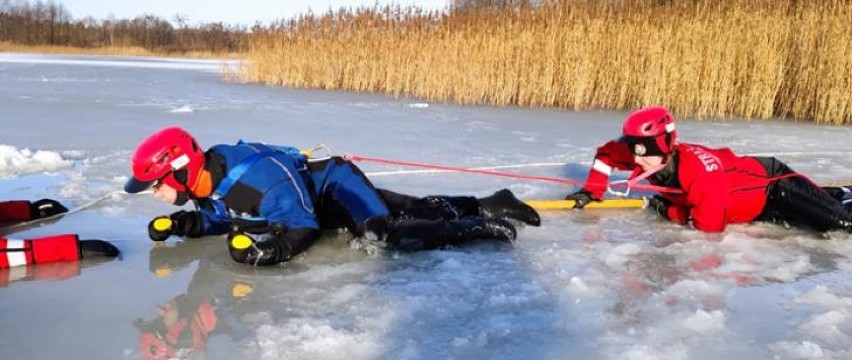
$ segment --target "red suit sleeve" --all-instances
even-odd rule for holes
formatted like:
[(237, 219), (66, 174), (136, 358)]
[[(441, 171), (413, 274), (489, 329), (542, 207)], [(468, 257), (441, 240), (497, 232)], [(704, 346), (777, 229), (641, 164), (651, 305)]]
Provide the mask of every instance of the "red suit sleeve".
[(6, 268), (33, 264), (63, 261), (75, 261), (80, 259), (80, 252), (79, 243), (77, 235), (71, 234), (60, 235), (24, 240), (19, 240), (0, 237), (0, 268)]
[(678, 173), (679, 179), (683, 189), (693, 226), (699, 230), (707, 232), (721, 232), (726, 228), (725, 211), (728, 193), (727, 179), (725, 175), (725, 170), (720, 159), (711, 153), (703, 151), (698, 155), (687, 148), (687, 151), (680, 151), (681, 156)]
[(626, 144), (615, 140), (611, 140), (597, 149), (594, 160), (584, 187), (588, 191), (600, 200), (606, 191), (609, 178), (613, 169), (620, 170), (631, 171), (636, 168), (633, 155)]
[(8, 201), (0, 202), (0, 222), (17, 222), (30, 220), (30, 201), (19, 200), (17, 201)]
[(675, 204), (668, 207), (666, 216), (670, 220), (678, 223), (682, 225), (686, 225), (689, 220), (690, 214), (689, 208)]

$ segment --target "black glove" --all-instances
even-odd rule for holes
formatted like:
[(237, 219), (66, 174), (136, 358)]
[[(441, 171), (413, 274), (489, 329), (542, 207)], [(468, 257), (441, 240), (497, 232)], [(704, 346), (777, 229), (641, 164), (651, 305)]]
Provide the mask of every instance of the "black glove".
[(89, 240), (79, 240), (80, 254), (80, 258), (87, 258), (99, 256), (114, 257), (118, 256), (120, 252), (115, 246), (105, 241), (96, 239)]
[(257, 242), (250, 236), (244, 233), (238, 232), (230, 235), (228, 239), (229, 252), (233, 260), (237, 262), (255, 266), (265, 266), (274, 265), (290, 259), (291, 255), (289, 251), (282, 251), (273, 239), (267, 241)]
[(598, 199), (588, 191), (583, 188), (583, 189), (568, 195), (565, 198), (565, 200), (571, 200), (575, 201), (574, 209), (580, 209), (586, 206), (589, 202), (596, 201), (601, 201)]
[(269, 240), (260, 242), (256, 242), (249, 236), (241, 232), (230, 234), (228, 241), (229, 251), (234, 261), (256, 266), (272, 265), (286, 261), (303, 251), (319, 238), (319, 230), (308, 228), (286, 229), (280, 225), (273, 225), (268, 234)]
[(154, 241), (163, 241), (173, 234), (174, 228), (175, 230), (175, 225), (171, 218), (166, 216), (160, 216), (151, 220), (148, 225), (148, 231), (150, 239)]
[(659, 195), (656, 195), (648, 199), (648, 209), (655, 212), (664, 219), (668, 219), (668, 209), (671, 204), (671, 202)]
[(30, 219), (32, 220), (39, 219), (59, 214), (64, 213), (69, 210), (57, 201), (50, 199), (42, 199), (30, 203)]
[(148, 225), (149, 237), (154, 241), (163, 241), (171, 235), (197, 237), (203, 235), (202, 221), (200, 215), (197, 211), (186, 211), (180, 210), (168, 216), (160, 216), (152, 220)]
[(203, 235), (203, 224), (200, 213), (197, 211), (185, 211), (181, 210), (171, 214), (169, 217), (174, 222), (173, 235), (181, 236), (198, 237)]

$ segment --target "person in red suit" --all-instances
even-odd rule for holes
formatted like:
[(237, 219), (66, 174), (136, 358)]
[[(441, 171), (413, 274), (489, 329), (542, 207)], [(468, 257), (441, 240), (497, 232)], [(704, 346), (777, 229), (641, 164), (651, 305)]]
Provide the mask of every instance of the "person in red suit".
[[(82, 258), (101, 256), (115, 257), (119, 254), (119, 250), (111, 244), (102, 240), (80, 240), (76, 234), (61, 234), (52, 236), (29, 239), (17, 239), (0, 236), (0, 269), (43, 263), (66, 261), (76, 261)], [(8, 225), (13, 223), (43, 219), (64, 213), (68, 211), (63, 205), (53, 199), (42, 199), (34, 202), (24, 200), (0, 202), (0, 223)]]
[(566, 200), (576, 200), (575, 208), (581, 208), (592, 201), (599, 201), (608, 187), (609, 177), (613, 169), (631, 171), (627, 185), (645, 179), (661, 193), (649, 199), (649, 207), (666, 219), (685, 225), (690, 224), (697, 229), (706, 232), (721, 232), (730, 224), (766, 221), (819, 231), (844, 230), (852, 232), (852, 213), (844, 205), (843, 199), (848, 193), (847, 188), (822, 188), (807, 177), (795, 171), (774, 157), (739, 156), (727, 148), (712, 148), (696, 144), (678, 142), (674, 118), (665, 107), (647, 107), (630, 114), (624, 123), (621, 138), (610, 141), (597, 149), (593, 164), (583, 188), (567, 196)]

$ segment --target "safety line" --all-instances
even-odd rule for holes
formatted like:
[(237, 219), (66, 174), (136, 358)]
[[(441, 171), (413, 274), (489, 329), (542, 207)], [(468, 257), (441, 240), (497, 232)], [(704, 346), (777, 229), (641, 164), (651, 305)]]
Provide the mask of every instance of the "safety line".
[[(742, 154), (742, 156), (766, 157), (773, 156), (800, 156), (823, 155), (848, 155), (847, 151), (816, 151), (814, 152), (795, 152), (753, 153)], [(393, 171), (387, 171), (365, 172), (365, 175), (372, 176), (385, 176), (398, 175), (421, 174), (450, 173), (455, 172), (460, 172), (457, 170), (397, 170)], [(491, 170), (517, 168), (559, 166), (565, 166), (567, 161), (561, 162), (539, 163), (517, 164), (469, 168), (476, 170)], [(839, 180), (834, 182), (845, 185), (852, 183), (852, 180)], [(323, 161), (327, 158), (318, 159)]]
[(26, 228), (35, 224), (67, 216), (92, 207), (110, 198), (115, 195), (121, 194), (124, 192), (118, 190), (114, 191), (111, 191), (102, 196), (88, 202), (72, 209), (66, 212), (42, 218), (35, 219), (6, 226), (2, 228), (2, 233), (7, 234), (15, 232), (19, 229)]
[[(399, 170), (395, 171), (366, 172), (365, 175), (371, 176), (379, 176), (417, 174), (448, 173), (453, 172), (459, 172), (455, 170)], [(491, 170), (517, 168), (535, 167), (558, 166), (564, 166), (566, 162), (561, 162), (557, 163), (540, 163), (522, 164), (506, 165), (470, 168), (474, 170)]]
[[(491, 170), (486, 168), (465, 168), (399, 160), (384, 159), (351, 154), (345, 154), (341, 157), (350, 161), (362, 161), (404, 166), (417, 167), (431, 169), (431, 171), (438, 170), (444, 172), (456, 172), (471, 173), (511, 178), (532, 180), (553, 182), (577, 186), (587, 185), (584, 181), (562, 178), (529, 175)], [(676, 194), (682, 194), (684, 190), (673, 188), (649, 184), (638, 184), (634, 181), (639, 181), (650, 175), (654, 171), (648, 171), (638, 177), (624, 181), (617, 181), (606, 184), (608, 193), (609, 192), (619, 196), (627, 196), (630, 190), (640, 190), (663, 193)], [(804, 175), (796, 172), (766, 178), (767, 184), (782, 179)], [(627, 192), (621, 193), (610, 190), (615, 187), (627, 188)], [(731, 189), (731, 191), (737, 191), (750, 188), (752, 186), (745, 186)]]
[[(375, 158), (352, 154), (344, 154), (342, 158), (352, 161), (363, 161), (394, 165), (406, 166), (448, 171), (480, 174), (511, 178), (532, 180), (553, 182), (575, 186), (581, 186), (586, 182), (577, 180), (544, 176), (538, 176), (472, 168), (465, 168), (406, 161)], [(620, 183), (616, 183), (606, 184), (611, 187), (626, 187), (641, 190), (657, 192), (676, 193), (683, 193), (680, 189), (652, 185)]]

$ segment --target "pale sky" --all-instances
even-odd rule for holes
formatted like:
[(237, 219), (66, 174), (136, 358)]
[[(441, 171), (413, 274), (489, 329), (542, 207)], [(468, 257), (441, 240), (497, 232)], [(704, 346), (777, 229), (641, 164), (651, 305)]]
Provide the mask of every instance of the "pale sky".
[(186, 16), (190, 25), (194, 24), (221, 21), (232, 24), (252, 25), (258, 20), (264, 23), (304, 13), (310, 8), (316, 13), (322, 13), (330, 8), (353, 7), (364, 5), (395, 3), (402, 5), (417, 5), (425, 9), (435, 10), (444, 8), (450, 0), (283, 0), (277, 1), (269, 0), (121, 0), (54, 0), (64, 5), (76, 20), (89, 16), (101, 20), (105, 19), (111, 14), (120, 19), (130, 19), (142, 14), (153, 14), (172, 22), (175, 14), (181, 14)]

